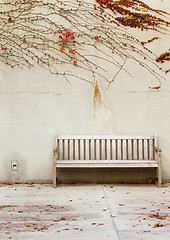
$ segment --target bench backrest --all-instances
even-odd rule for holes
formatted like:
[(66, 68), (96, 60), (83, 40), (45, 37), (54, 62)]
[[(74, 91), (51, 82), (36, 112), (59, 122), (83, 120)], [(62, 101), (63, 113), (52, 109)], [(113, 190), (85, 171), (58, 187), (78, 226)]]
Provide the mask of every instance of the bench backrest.
[(114, 136), (110, 135), (102, 136), (91, 136), (93, 135), (87, 136), (88, 135), (80, 136), (75, 136), (63, 135), (56, 137), (55, 142), (57, 150), (57, 159), (60, 160), (139, 160), (137, 159), (144, 160), (152, 160), (156, 158), (155, 149), (158, 145), (158, 141), (156, 136)]

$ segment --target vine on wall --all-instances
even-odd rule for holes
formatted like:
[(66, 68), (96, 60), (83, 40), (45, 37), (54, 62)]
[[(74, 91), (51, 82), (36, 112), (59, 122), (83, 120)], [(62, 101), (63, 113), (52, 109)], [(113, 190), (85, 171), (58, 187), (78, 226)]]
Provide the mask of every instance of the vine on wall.
[[(51, 72), (53, 74), (63, 76), (69, 83), (71, 78), (76, 78), (94, 84), (96, 77), (106, 81), (110, 85), (121, 71), (131, 74), (126, 67), (127, 60), (132, 60), (136, 62), (151, 73), (154, 77), (160, 81), (163, 77), (163, 73), (168, 73), (170, 69), (164, 69), (159, 65), (169, 59), (169, 51), (158, 57), (146, 46), (154, 41), (159, 41), (160, 34), (166, 34), (169, 30), (170, 23), (168, 22), (169, 14), (163, 11), (154, 9), (150, 7), (143, 2), (138, 0), (97, 0), (94, 4), (90, 3), (86, 0), (65, 0), (61, 1), (45, 0), (28, 0), (8, 1), (0, 1), (0, 61), (5, 64), (13, 68), (35, 67), (37, 64)], [(154, 31), (158, 32), (159, 36), (155, 36), (145, 41), (139, 39), (133, 34), (127, 31), (129, 27), (139, 29), (143, 31)], [(111, 69), (110, 74), (110, 78), (108, 78), (108, 69)]]

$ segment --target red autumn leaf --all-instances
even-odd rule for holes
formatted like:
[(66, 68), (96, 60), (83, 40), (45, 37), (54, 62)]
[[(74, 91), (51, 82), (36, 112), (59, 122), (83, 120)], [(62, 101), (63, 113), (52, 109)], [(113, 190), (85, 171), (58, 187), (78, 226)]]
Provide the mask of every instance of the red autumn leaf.
[(63, 39), (62, 38), (62, 42), (67, 42), (67, 40)]
[(65, 50), (62, 46), (60, 49), (61, 51), (65, 51)]
[(74, 65), (78, 62), (76, 60), (73, 61)]
[(73, 36), (70, 38), (73, 40), (76, 38)]
[(95, 36), (94, 39), (97, 40), (100, 38), (97, 36)]
[(73, 50), (69, 50), (69, 52), (75, 54)]
[(59, 35), (59, 39), (62, 39), (62, 37), (63, 36)]
[(153, 180), (152, 178), (148, 178), (147, 181), (148, 184), (150, 184), (154, 181)]
[(161, 87), (162, 86), (158, 86), (154, 87), (148, 87), (151, 89), (160, 89)]
[(12, 22), (12, 18), (10, 17), (9, 16), (8, 22)]
[(60, 31), (57, 32), (59, 33), (63, 34), (62, 33), (61, 29)]

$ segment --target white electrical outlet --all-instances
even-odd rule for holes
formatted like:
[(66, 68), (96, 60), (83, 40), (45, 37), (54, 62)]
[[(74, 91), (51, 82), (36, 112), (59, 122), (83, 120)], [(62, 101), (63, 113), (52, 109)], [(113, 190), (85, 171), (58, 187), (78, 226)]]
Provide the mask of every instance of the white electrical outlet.
[(18, 169), (19, 165), (17, 160), (12, 160), (11, 163), (11, 170), (14, 171), (18, 171)]

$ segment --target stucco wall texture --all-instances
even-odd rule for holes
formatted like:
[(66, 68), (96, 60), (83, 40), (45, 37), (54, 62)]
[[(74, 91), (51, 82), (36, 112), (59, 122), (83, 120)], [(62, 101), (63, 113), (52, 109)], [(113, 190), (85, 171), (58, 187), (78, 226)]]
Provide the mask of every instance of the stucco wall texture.
[[(53, 76), (48, 72), (37, 66), (33, 69), (11, 69), (0, 62), (0, 182), (52, 182), (52, 161), (54, 137), (57, 134), (113, 134), (117, 135), (136, 134), (157, 134), (159, 137), (160, 146), (162, 150), (163, 181), (170, 181), (170, 103), (170, 81), (168, 73), (166, 76), (166, 80), (162, 80), (160, 89), (150, 89), (149, 86), (156, 86), (160, 84), (145, 70), (141, 69), (135, 62), (130, 62), (126, 65), (132, 76), (122, 72), (117, 77), (107, 90), (107, 84), (103, 82), (96, 76), (100, 89), (102, 101), (98, 104), (94, 104), (94, 86), (77, 79), (71, 80), (71, 84), (57, 76)], [(59, 172), (59, 182), (66, 182), (144, 182), (149, 177), (153, 176), (153, 171), (145, 169), (66, 169)], [(166, 51), (169, 46), (169, 36), (165, 35), (162, 39), (162, 44), (161, 49)], [(11, 171), (11, 160), (17, 160), (19, 164), (18, 171)], [(152, 48), (159, 52), (159, 46), (153, 43)], [(153, 1), (155, 7), (159, 7), (160, 1)], [(112, 70), (108, 69), (108, 74), (116, 74)], [(170, 7), (165, 0), (164, 8)]]

